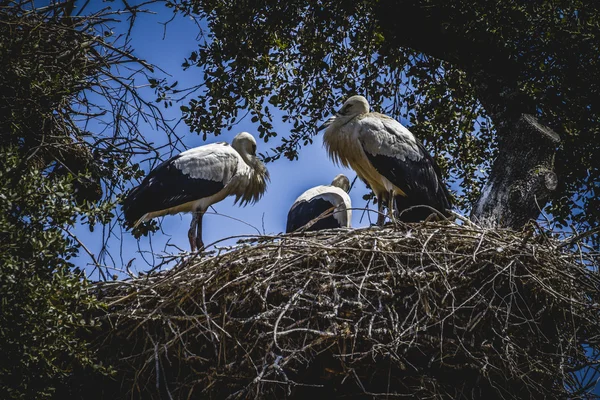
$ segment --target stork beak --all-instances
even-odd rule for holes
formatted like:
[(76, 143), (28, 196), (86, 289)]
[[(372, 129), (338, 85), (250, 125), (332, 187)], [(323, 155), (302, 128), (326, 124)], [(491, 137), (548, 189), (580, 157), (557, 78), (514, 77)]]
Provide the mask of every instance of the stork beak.
[(337, 114), (333, 116), (332, 116), (319, 127), (317, 128), (317, 132), (319, 132), (329, 127), (335, 120), (337, 116)]

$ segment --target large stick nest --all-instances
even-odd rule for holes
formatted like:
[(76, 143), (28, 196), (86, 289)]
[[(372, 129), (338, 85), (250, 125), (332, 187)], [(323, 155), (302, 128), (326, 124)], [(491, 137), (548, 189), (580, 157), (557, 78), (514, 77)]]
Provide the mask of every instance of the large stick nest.
[(188, 256), (173, 270), (130, 280), (100, 284), (97, 291), (109, 305), (103, 332), (95, 339), (102, 358), (119, 369), (112, 386), (104, 382), (102, 394), (125, 398), (304, 398), (308, 396), (367, 398), (375, 396), (430, 398), (549, 398), (586, 397), (594, 382), (600, 334), (598, 252), (534, 233), (490, 230), (439, 222), (419, 225), (343, 230), (254, 238), (229, 250), (202, 257)]

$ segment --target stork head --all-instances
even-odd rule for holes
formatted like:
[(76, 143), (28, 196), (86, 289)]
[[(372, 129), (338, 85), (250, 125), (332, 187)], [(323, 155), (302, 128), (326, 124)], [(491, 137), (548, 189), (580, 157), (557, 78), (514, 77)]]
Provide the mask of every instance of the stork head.
[(346, 121), (358, 115), (368, 113), (370, 112), (370, 107), (368, 102), (366, 98), (360, 95), (354, 95), (347, 99), (344, 103), (341, 109), (333, 116), (326, 121), (323, 125), (319, 127), (317, 131), (320, 131), (327, 128), (337, 120), (342, 121), (340, 120)]
[(341, 116), (353, 116), (370, 112), (370, 108), (369, 104), (366, 98), (360, 95), (356, 95), (347, 99), (344, 104), (340, 110), (337, 114)]
[(256, 157), (256, 152), (257, 146), (256, 141), (250, 133), (246, 132), (242, 132), (235, 136), (232, 142), (232, 146), (246, 161), (252, 156)]
[(346, 192), (348, 192), (350, 188), (350, 183), (348, 178), (343, 174), (338, 174), (334, 179), (331, 184), (331, 186), (339, 187), (340, 188)]
[(247, 183), (246, 189), (243, 195), (236, 197), (236, 202), (241, 199), (241, 204), (246, 204), (250, 202), (256, 202), (266, 190), (266, 186), (270, 179), (268, 170), (262, 161), (256, 156), (257, 144), (253, 136), (247, 132), (242, 132), (235, 136), (232, 142), (232, 146), (240, 155), (244, 161), (253, 171)]

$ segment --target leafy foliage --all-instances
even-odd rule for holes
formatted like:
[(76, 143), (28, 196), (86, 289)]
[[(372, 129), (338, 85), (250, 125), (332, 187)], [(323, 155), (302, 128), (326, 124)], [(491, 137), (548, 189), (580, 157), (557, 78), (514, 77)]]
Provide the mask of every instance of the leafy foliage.
[[(126, 35), (114, 35), (110, 25), (125, 11), (86, 10), (89, 2), (77, 9), (74, 1), (53, 2), (37, 9), (33, 1), (22, 0), (0, 4), (0, 300), (0, 347), (4, 353), (0, 365), (0, 398), (47, 398), (53, 396), (78, 369), (107, 375), (111, 368), (96, 364), (95, 355), (84, 338), (85, 332), (99, 324), (89, 313), (103, 306), (88, 292), (89, 284), (83, 272), (82, 259), (74, 259), (84, 247), (72, 231), (76, 224), (83, 223), (94, 229), (95, 224), (103, 224), (108, 236), (115, 216), (116, 193), (120, 193), (129, 180), (142, 174), (132, 156), (156, 151), (137, 129), (139, 119), (152, 119), (159, 128), (168, 129), (156, 106), (144, 101), (134, 85), (134, 80), (145, 78), (151, 67), (131, 54)], [(99, 274), (106, 277), (100, 258), (89, 253)], [(171, 89), (156, 79), (155, 91), (164, 93)], [(137, 6), (126, 10), (135, 14)]]
[(1, 384), (0, 389), (3, 398), (50, 398), (60, 381), (69, 377), (76, 366), (87, 366), (100, 372), (110, 372), (105, 368), (96, 364), (87, 343), (78, 339), (77, 335), (80, 330), (92, 327), (99, 323), (94, 319), (84, 318), (84, 312), (100, 308), (101, 304), (88, 291), (88, 282), (81, 273), (72, 271), (73, 265), (69, 260), (77, 255), (77, 243), (64, 235), (62, 226), (72, 226), (76, 215), (81, 212), (77, 208), (71, 183), (67, 177), (51, 181), (43, 177), (39, 170), (31, 169), (14, 174), (21, 165), (17, 152), (9, 152), (5, 150), (1, 153), (0, 185), (3, 189), (0, 198), (0, 289), (0, 345), (3, 355), (0, 365)]
[(283, 120), (293, 123), (290, 133), (281, 135), (281, 144), (265, 156), (268, 161), (283, 156), (296, 159), (300, 147), (312, 143), (316, 136), (315, 128), (350, 94), (364, 94), (378, 110), (404, 120), (438, 157), (445, 174), (458, 185), (459, 205), (467, 209), (477, 197), (496, 149), (498, 128), (522, 113), (533, 113), (560, 134), (563, 142), (555, 164), (561, 184), (549, 209), (562, 225), (570, 221), (583, 226), (597, 226), (600, 221), (600, 209), (596, 202), (600, 170), (596, 161), (600, 156), (600, 146), (597, 139), (599, 110), (596, 100), (600, 91), (600, 12), (598, 6), (582, 1), (459, 1), (449, 2), (437, 0), (415, 1), (384, 0), (379, 2), (239, 1), (234, 6), (227, 1), (180, 0), (171, 5), (205, 21), (207, 28), (197, 50), (190, 55), (183, 66), (200, 66), (206, 82), (205, 86), (183, 111), (191, 130), (218, 133), (247, 113), (260, 125), (259, 131), (265, 142), (282, 133), (273, 131), (274, 109), (284, 111)]

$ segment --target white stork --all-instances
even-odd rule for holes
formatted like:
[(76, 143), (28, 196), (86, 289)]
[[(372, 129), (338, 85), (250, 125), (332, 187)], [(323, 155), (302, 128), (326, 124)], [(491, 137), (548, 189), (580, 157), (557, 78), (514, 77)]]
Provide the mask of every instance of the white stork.
[(347, 193), (350, 187), (349, 179), (345, 175), (341, 174), (335, 177), (331, 185), (321, 185), (307, 190), (296, 199), (288, 213), (286, 231), (287, 233), (292, 232), (306, 225), (318, 217), (322, 217), (306, 229), (308, 231), (344, 227), (350, 227), (352, 215), (350, 198)]
[(383, 205), (387, 205), (389, 218), (394, 221), (394, 199), (400, 220), (410, 222), (424, 220), (433, 212), (428, 207), (414, 207), (421, 205), (428, 206), (445, 214), (451, 205), (448, 191), (441, 179), (441, 173), (435, 161), (410, 131), (391, 117), (378, 113), (370, 112), (370, 107), (364, 96), (352, 96), (344, 104), (341, 110), (327, 121), (318, 130), (326, 129), (323, 140), (330, 156), (335, 162), (354, 169), (359, 177), (369, 185), (377, 197), (379, 214), (377, 223), (381, 226), (384, 222)]
[(192, 212), (193, 216), (188, 235), (192, 251), (205, 248), (202, 238), (202, 217), (209, 207), (230, 195), (235, 195), (235, 202), (244, 205), (258, 201), (265, 192), (269, 174), (265, 166), (256, 155), (256, 142), (253, 136), (246, 132), (242, 132), (233, 139), (231, 146), (224, 142), (210, 144), (190, 149), (179, 154), (162, 163), (148, 174), (139, 186), (133, 188), (122, 204), (127, 224), (134, 227), (140, 223), (155, 217), (183, 212)]

